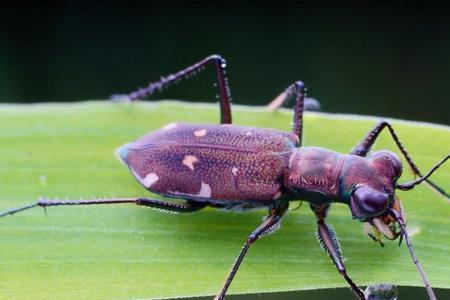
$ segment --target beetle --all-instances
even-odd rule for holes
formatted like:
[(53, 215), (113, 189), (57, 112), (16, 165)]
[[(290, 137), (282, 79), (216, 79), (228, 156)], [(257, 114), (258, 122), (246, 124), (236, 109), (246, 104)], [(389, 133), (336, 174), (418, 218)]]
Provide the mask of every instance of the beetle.
[[(150, 198), (121, 198), (62, 201), (43, 199), (29, 205), (12, 209), (0, 214), (1, 217), (35, 207), (130, 203), (170, 212), (184, 213), (197, 211), (207, 206), (222, 209), (246, 210), (253, 208), (268, 208), (268, 215), (248, 237), (216, 299), (223, 299), (250, 246), (259, 238), (269, 235), (278, 229), (291, 201), (307, 201), (317, 220), (317, 238), (339, 272), (359, 299), (366, 299), (364, 293), (353, 281), (347, 273), (336, 234), (326, 221), (327, 213), (332, 203), (348, 204), (353, 218), (365, 223), (366, 233), (382, 245), (382, 235), (390, 240), (404, 239), (425, 286), (430, 300), (436, 298), (416, 255), (407, 232), (402, 205), (394, 190), (410, 190), (424, 181), (445, 198), (450, 198), (448, 193), (429, 179), (430, 175), (449, 158), (450, 154), (443, 158), (425, 176), (418, 168), (400, 141), (392, 125), (384, 120), (375, 125), (349, 154), (338, 153), (327, 149), (302, 145), (303, 114), (305, 109), (317, 109), (319, 105), (314, 99), (306, 97), (306, 88), (303, 82), (297, 81), (287, 87), (267, 108), (274, 110), (293, 101), (294, 113), (291, 132), (262, 128), (232, 125), (231, 95), (225, 70), (226, 62), (220, 55), (212, 55), (178, 72), (169, 75), (127, 95), (115, 96), (114, 100), (135, 101), (163, 90), (184, 78), (189, 78), (209, 65), (214, 65), (216, 72), (221, 124), (195, 124), (176, 122), (167, 124), (163, 127), (119, 148), (116, 153), (140, 184), (149, 191), (165, 197), (183, 200), (175, 202)], [(412, 171), (419, 178), (405, 183), (398, 183), (403, 167), (400, 159), (395, 153), (385, 150), (369, 152), (382, 130), (387, 129)]]

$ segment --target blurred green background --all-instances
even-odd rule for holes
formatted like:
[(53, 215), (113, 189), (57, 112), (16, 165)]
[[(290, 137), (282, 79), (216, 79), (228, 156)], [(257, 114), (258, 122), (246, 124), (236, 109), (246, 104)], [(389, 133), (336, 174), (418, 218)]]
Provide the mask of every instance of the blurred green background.
[[(264, 105), (294, 80), (304, 80), (309, 88), (309, 95), (320, 100), (324, 111), (383, 116), (450, 124), (450, 10), (448, 6), (406, 2), (377, 3), (360, 1), (340, 3), (293, 3), (278, 1), (267, 3), (248, 1), (235, 2), (195, 1), (129, 2), (125, 5), (94, 1), (58, 1), (50, 4), (27, 1), (0, 4), (0, 102), (74, 101), (105, 98), (112, 94), (129, 92), (140, 86), (214, 53), (222, 54), (228, 60), (228, 72), (234, 103), (243, 104)], [(165, 92), (161, 97), (197, 101), (214, 101), (213, 71), (209, 70), (198, 76)], [(351, 299), (350, 291), (342, 290), (280, 294), (281, 299)], [(402, 289), (403, 299), (425, 299), (424, 289)], [(449, 294), (440, 290), (442, 297)]]
[[(52, 4), (18, 1), (11, 4), (0, 3), (0, 102), (69, 101), (106, 98), (113, 93), (125, 93), (213, 53), (221, 53), (228, 61), (228, 72), (235, 103), (262, 105), (275, 96), (292, 81), (300, 79), (307, 83), (311, 96), (320, 99), (324, 111), (363, 114), (427, 121), (449, 124), (450, 100), (450, 8), (444, 5), (403, 2), (382, 3), (358, 1), (333, 4), (322, 2), (312, 4), (277, 1), (270, 3), (249, 1), (233, 2), (197, 1), (129, 2), (125, 5), (94, 1), (58, 1)], [(213, 71), (201, 75), (196, 79), (170, 90), (160, 97), (214, 102)]]

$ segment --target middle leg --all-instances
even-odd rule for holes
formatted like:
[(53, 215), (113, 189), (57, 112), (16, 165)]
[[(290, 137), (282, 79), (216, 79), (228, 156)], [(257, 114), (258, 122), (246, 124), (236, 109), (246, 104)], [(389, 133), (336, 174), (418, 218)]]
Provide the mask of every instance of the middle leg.
[[(286, 89), (282, 92), (266, 105), (266, 109), (269, 111), (275, 111), (281, 108), (282, 107), (287, 108), (291, 108), (294, 104), (294, 97), (289, 97), (287, 93), (289, 89)], [(307, 111), (317, 111), (321, 109), (320, 103), (317, 99), (306, 97), (305, 96), (304, 103), (304, 110)]]
[(365, 300), (364, 292), (358, 287), (348, 275), (343, 260), (339, 243), (336, 235), (333, 229), (329, 225), (325, 223), (325, 219), (330, 205), (319, 206), (315, 206), (311, 205), (311, 208), (316, 215), (318, 228), (317, 229), (317, 237), (321, 246), (329, 256), (332, 260), (338, 271), (340, 273), (350, 286), (352, 290), (360, 299)]
[(274, 111), (278, 109), (283, 106), (290, 106), (294, 101), (294, 113), (292, 125), (292, 132), (298, 137), (299, 141), (299, 146), (303, 145), (302, 144), (303, 116), (303, 112), (309, 110), (309, 111), (320, 110), (320, 106), (319, 102), (315, 99), (306, 97), (306, 88), (305, 84), (301, 81), (296, 81), (285, 89), (285, 90), (266, 106), (267, 110)]
[(282, 106), (285, 103), (289, 102), (293, 99), (295, 100), (294, 109), (294, 113), (292, 125), (292, 132), (297, 136), (299, 140), (299, 146), (303, 145), (302, 144), (303, 115), (305, 109), (306, 89), (305, 84), (301, 81), (296, 81), (296, 82), (287, 87), (285, 91), (283, 92), (267, 106), (267, 109), (271, 111), (275, 110)]

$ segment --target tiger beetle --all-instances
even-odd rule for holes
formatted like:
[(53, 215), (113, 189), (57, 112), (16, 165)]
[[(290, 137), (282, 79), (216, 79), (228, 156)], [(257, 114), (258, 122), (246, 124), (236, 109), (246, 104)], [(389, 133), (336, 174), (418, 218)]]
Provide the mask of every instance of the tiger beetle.
[[(182, 199), (182, 202), (171, 202), (150, 198), (120, 198), (65, 201), (41, 199), (32, 204), (1, 213), (0, 217), (13, 214), (35, 207), (130, 203), (169, 212), (185, 213), (197, 211), (208, 206), (213, 208), (243, 210), (254, 208), (268, 208), (268, 215), (248, 237), (239, 255), (233, 265), (216, 299), (223, 299), (250, 246), (259, 238), (269, 235), (278, 229), (283, 215), (287, 212), (290, 201), (306, 200), (317, 219), (317, 238), (341, 275), (345, 279), (359, 299), (367, 299), (364, 293), (353, 281), (347, 273), (338, 240), (334, 231), (326, 222), (327, 213), (332, 203), (343, 203), (349, 206), (353, 218), (365, 223), (366, 234), (382, 245), (382, 235), (391, 241), (399, 238), (399, 244), (404, 239), (424, 284), (430, 299), (437, 299), (414, 251), (405, 224), (404, 210), (395, 190), (410, 190), (424, 182), (448, 200), (450, 195), (428, 178), (449, 158), (450, 153), (424, 175), (415, 164), (400, 141), (392, 125), (387, 121), (379, 121), (348, 155), (318, 147), (302, 146), (303, 111), (307, 108), (313, 109), (318, 107), (318, 102), (306, 97), (306, 87), (300, 80), (287, 87), (268, 107), (272, 110), (294, 101), (292, 132), (232, 125), (231, 96), (225, 71), (226, 62), (220, 55), (212, 55), (176, 73), (172, 74), (124, 96), (119, 96), (119, 100), (134, 101), (151, 95), (185, 78), (189, 78), (209, 65), (213, 65), (215, 69), (220, 107), (221, 124), (215, 125), (180, 123), (170, 123), (163, 127), (119, 148), (116, 152), (142, 186), (151, 192), (170, 198)], [(387, 150), (368, 153), (383, 129), (387, 129), (417, 179), (403, 183), (398, 183), (402, 170), (402, 163), (397, 155)]]

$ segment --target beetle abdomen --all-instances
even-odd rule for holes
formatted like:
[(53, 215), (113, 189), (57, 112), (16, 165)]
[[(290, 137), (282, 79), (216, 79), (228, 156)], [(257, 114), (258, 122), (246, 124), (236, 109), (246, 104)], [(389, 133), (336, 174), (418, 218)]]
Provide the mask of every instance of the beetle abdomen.
[(142, 185), (152, 192), (169, 196), (203, 201), (232, 202), (252, 201), (257, 202), (268, 202), (281, 196), (282, 179), (286, 168), (286, 161), (284, 153), (289, 153), (296, 145), (296, 137), (292, 134), (269, 129), (261, 129), (229, 125), (205, 125), (170, 123), (162, 129), (146, 135), (132, 143), (125, 145), (119, 150), (119, 154)]

